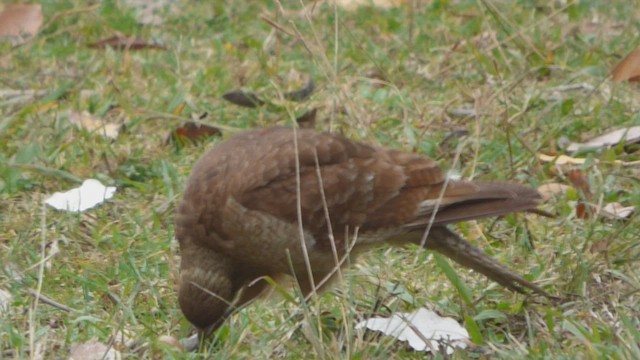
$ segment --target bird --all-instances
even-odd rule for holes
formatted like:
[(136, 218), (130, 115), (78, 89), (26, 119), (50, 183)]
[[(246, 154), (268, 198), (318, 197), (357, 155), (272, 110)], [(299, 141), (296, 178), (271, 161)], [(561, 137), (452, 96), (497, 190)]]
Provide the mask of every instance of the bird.
[(496, 261), (448, 228), (447, 224), (522, 211), (535, 211), (542, 201), (539, 193), (530, 187), (509, 182), (484, 182), (453, 179), (433, 160), (423, 155), (356, 142), (337, 134), (293, 127), (272, 126), (239, 133), (213, 147), (196, 162), (189, 177), (175, 217), (175, 234), (178, 241), (181, 259), (178, 292), (178, 303), (185, 317), (200, 331), (210, 331), (219, 327), (231, 313), (257, 298), (271, 287), (265, 279), (294, 279), (303, 295), (310, 295), (329, 286), (340, 268), (370, 249), (386, 244), (397, 246), (416, 244), (442, 254), (463, 266), (477, 271), (507, 288), (519, 292), (530, 292), (549, 297), (547, 292)]

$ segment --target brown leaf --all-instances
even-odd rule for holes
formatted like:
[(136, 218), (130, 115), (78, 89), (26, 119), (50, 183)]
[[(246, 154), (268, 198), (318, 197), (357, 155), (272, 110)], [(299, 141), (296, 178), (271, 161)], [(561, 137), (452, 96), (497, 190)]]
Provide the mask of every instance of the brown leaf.
[(286, 99), (290, 101), (300, 102), (308, 98), (312, 94), (315, 89), (315, 84), (311, 78), (302, 89), (297, 90), (286, 93), (282, 96)]
[(77, 112), (79, 111), (69, 110), (69, 121), (78, 127), (83, 128), (90, 132), (98, 133), (108, 138), (116, 139), (119, 133), (122, 128), (122, 124), (101, 119), (93, 115), (87, 111)]
[(581, 201), (579, 201), (576, 205), (576, 217), (580, 219), (589, 219), (591, 216), (591, 210), (588, 206), (588, 205)]
[(234, 104), (244, 107), (253, 108), (264, 105), (264, 101), (260, 100), (256, 94), (254, 93), (239, 91), (235, 91), (224, 94), (223, 97), (224, 99)]
[(635, 82), (640, 81), (640, 48), (637, 48), (628, 55), (613, 69), (612, 73), (612, 77), (613, 81), (618, 82), (626, 81)]
[(583, 143), (572, 143), (567, 147), (567, 151), (571, 152), (575, 152), (579, 150), (605, 148), (617, 145), (624, 142), (627, 145), (640, 142), (640, 126), (632, 126), (634, 127), (624, 128), (612, 131), (596, 137)]
[(572, 169), (567, 172), (566, 176), (574, 187), (582, 192), (584, 197), (589, 200), (592, 196), (590, 189), (589, 181), (582, 171), (577, 169)]
[(635, 207), (631, 206), (626, 207), (616, 202), (608, 203), (600, 208), (595, 204), (587, 203), (579, 201), (576, 206), (576, 217), (583, 219), (587, 219), (596, 214), (600, 217), (611, 220), (627, 220), (635, 211)]
[(365, 74), (365, 78), (366, 77), (373, 80), (373, 85), (377, 87), (381, 87), (385, 85), (385, 83), (388, 83), (388, 80), (384, 72), (380, 69), (376, 67), (376, 68), (370, 70)]
[(166, 50), (166, 47), (155, 43), (150, 43), (140, 38), (134, 36), (128, 37), (118, 35), (105, 39), (104, 39), (88, 45), (91, 48), (99, 49), (103, 49), (109, 47), (118, 50), (129, 50), (152, 49), (159, 49)]
[(609, 248), (609, 244), (607, 240), (601, 240), (596, 242), (595, 242), (591, 245), (590, 250), (590, 252), (594, 254), (599, 253), (607, 253)]
[(7, 37), (15, 45), (22, 43), (28, 38), (37, 34), (43, 22), (43, 18), (41, 5), (37, 4), (11, 4), (5, 6), (4, 10), (0, 13), (0, 38)]
[(469, 133), (467, 129), (454, 129), (447, 134), (440, 144), (440, 147), (445, 147), (449, 145), (453, 141), (463, 137), (468, 136)]
[(183, 126), (176, 128), (171, 134), (168, 140), (179, 144), (183, 144), (187, 142), (196, 143), (204, 140), (213, 136), (217, 136), (221, 135), (221, 131), (215, 127), (200, 123), (193, 122), (186, 122)]
[(296, 119), (297, 124), (302, 128), (313, 128), (315, 125), (317, 111), (317, 107), (300, 116)]

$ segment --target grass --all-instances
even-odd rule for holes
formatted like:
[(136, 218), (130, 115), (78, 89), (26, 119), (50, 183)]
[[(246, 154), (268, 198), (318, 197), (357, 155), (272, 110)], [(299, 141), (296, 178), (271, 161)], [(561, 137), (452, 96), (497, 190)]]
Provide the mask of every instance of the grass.
[[(637, 44), (639, 9), (631, 2), (559, 1), (408, 1), (403, 6), (387, 10), (366, 7), (350, 12), (320, 4), (311, 16), (299, 16), (300, 2), (178, 2), (164, 14), (161, 26), (140, 26), (125, 2), (111, 1), (91, 6), (76, 0), (42, 2), (46, 23), (38, 36), (18, 47), (0, 43), (0, 88), (43, 91), (39, 96), (18, 100), (0, 99), (0, 289), (11, 295), (8, 309), (0, 313), (0, 358), (65, 358), (73, 345), (96, 339), (134, 357), (195, 358), (421, 358), (425, 356), (390, 338), (354, 332), (354, 323), (368, 316), (426, 306), (463, 322), (472, 335), (474, 347), (454, 353), (453, 358), (640, 358), (638, 215), (626, 221), (575, 218), (576, 191), (549, 200), (543, 208), (558, 215), (552, 219), (523, 215), (457, 225), (458, 231), (493, 256), (564, 299), (558, 302), (542, 301), (510, 292), (477, 275), (453, 265), (453, 273), (427, 252), (385, 248), (373, 252), (347, 272), (344, 284), (304, 306), (291, 293), (254, 304), (234, 315), (218, 333), (218, 341), (206, 344), (200, 355), (182, 353), (159, 340), (164, 335), (186, 337), (192, 330), (178, 309), (175, 290), (179, 260), (173, 233), (173, 210), (194, 161), (219, 138), (197, 145), (176, 146), (165, 142), (171, 130), (193, 115), (209, 114), (204, 122), (222, 127), (225, 133), (273, 124), (291, 124), (291, 115), (318, 107), (317, 129), (339, 131), (354, 139), (426, 154), (467, 178), (513, 180), (533, 186), (568, 180), (555, 166), (538, 162), (536, 153), (558, 153), (562, 139), (580, 141), (614, 128), (639, 125), (636, 84), (614, 84), (606, 78), (611, 68)], [(591, 161), (579, 167), (590, 182), (594, 198), (640, 207), (638, 168), (593, 163), (597, 160), (638, 160), (638, 151), (626, 153), (620, 148), (586, 154)], [(49, 195), (75, 186), (88, 176), (119, 187), (115, 198), (84, 214), (69, 214), (43, 208), (42, 201)], [(116, 104), (127, 128), (114, 142), (69, 124), (68, 110), (85, 110), (102, 117)], [(120, 32), (159, 42), (168, 50), (117, 51), (91, 49), (86, 45)], [(221, 100), (224, 93), (243, 88), (277, 103), (271, 108), (243, 109)], [(319, 85), (311, 99), (299, 105), (278, 101), (279, 94), (301, 87), (308, 75)], [(595, 91), (557, 91), (559, 85), (590, 83)], [(122, 346), (124, 336), (148, 344), (134, 349)], [(34, 292), (43, 295), (68, 309), (35, 301)], [(456, 130), (467, 130), (469, 135), (442, 142)], [(458, 109), (473, 110), (477, 116), (457, 116)], [(454, 286), (447, 276), (460, 281)]]

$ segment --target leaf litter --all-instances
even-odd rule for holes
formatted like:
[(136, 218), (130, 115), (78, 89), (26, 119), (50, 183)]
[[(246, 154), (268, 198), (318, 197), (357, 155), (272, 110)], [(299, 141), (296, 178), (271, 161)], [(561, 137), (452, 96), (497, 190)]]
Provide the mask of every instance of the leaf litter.
[(42, 8), (40, 4), (8, 4), (0, 13), (0, 39), (6, 38), (14, 45), (18, 45), (23, 43), (38, 33), (43, 23), (43, 19)]

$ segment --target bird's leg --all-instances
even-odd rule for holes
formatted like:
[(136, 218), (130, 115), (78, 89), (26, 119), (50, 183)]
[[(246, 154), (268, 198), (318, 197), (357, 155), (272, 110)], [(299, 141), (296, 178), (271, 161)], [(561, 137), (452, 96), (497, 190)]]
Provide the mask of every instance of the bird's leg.
[(519, 292), (524, 293), (524, 288), (528, 288), (534, 292), (549, 298), (553, 298), (548, 293), (538, 286), (528, 281), (521, 276), (496, 261), (444, 226), (435, 226), (431, 228), (425, 246), (426, 248), (437, 251), (448, 257), (463, 266), (479, 272), (500, 284), (512, 290)]

